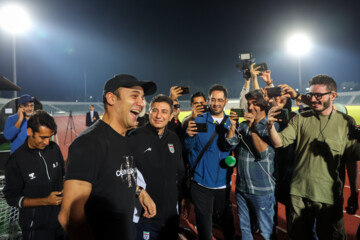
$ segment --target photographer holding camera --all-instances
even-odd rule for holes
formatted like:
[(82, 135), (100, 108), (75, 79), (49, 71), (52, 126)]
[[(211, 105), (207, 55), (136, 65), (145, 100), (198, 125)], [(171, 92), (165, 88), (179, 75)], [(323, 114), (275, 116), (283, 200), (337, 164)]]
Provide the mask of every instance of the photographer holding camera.
[[(220, 142), (223, 140), (223, 136), (227, 133), (230, 123), (228, 116), (224, 112), (224, 108), (228, 101), (226, 87), (219, 85), (215, 85), (210, 88), (208, 101), (210, 105), (210, 112), (198, 115), (194, 121), (190, 121), (187, 128), (187, 134), (185, 140), (185, 147), (189, 154), (189, 160), (193, 174), (190, 189), (191, 198), (194, 204), (196, 220), (196, 224), (198, 232), (198, 239), (203, 240), (212, 240), (212, 234), (213, 216), (221, 222), (224, 236), (226, 240), (233, 240), (235, 231), (234, 226), (232, 209), (232, 205), (230, 201), (230, 193), (231, 189), (230, 185), (232, 169), (226, 167), (224, 160), (231, 152), (222, 150)], [(198, 126), (204, 126), (201, 133)]]
[(248, 102), (248, 112), (244, 113), (244, 121), (238, 125), (239, 116), (232, 110), (230, 116), (231, 126), (226, 136), (225, 147), (228, 150), (235, 150), (235, 156), (237, 160), (236, 194), (238, 214), (239, 217), (242, 239), (253, 239), (252, 234), (252, 230), (258, 227), (263, 238), (267, 240), (273, 237), (275, 208), (274, 207), (276, 203), (275, 198), (274, 158), (275, 154), (275, 150), (270, 143), (267, 125), (266, 110), (268, 106), (260, 90), (254, 90), (245, 95)]
[(356, 161), (360, 159), (360, 146), (356, 139), (349, 139), (349, 131), (356, 125), (353, 118), (334, 109), (333, 102), (337, 95), (337, 86), (333, 78), (327, 75), (316, 75), (309, 82), (310, 92), (305, 96), (295, 92), (286, 85), (282, 85), (283, 91), (293, 99), (301, 98), (309, 102), (311, 109), (300, 114), (291, 119), (288, 125), (282, 132), (278, 133), (273, 125), (277, 117), (279, 107), (272, 107), (268, 114), (268, 126), (271, 141), (276, 148), (285, 147), (296, 141), (294, 169), (290, 185), (290, 210), (287, 229), (291, 239), (311, 239), (313, 234), (313, 227), (316, 220), (316, 232), (319, 239), (346, 239), (342, 210), (343, 204), (343, 190), (346, 162), (351, 191), (351, 195), (348, 200), (347, 214), (355, 214), (358, 207), (358, 189), (357, 184), (358, 166)]

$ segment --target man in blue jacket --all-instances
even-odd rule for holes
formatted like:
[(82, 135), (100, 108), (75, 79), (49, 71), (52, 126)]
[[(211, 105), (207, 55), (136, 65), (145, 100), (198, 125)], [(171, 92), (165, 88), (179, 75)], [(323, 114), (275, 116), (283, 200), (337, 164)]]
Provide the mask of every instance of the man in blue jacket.
[[(216, 130), (217, 135), (204, 153), (199, 162), (196, 166), (190, 189), (191, 198), (194, 204), (198, 236), (200, 240), (208, 240), (212, 239), (212, 223), (213, 215), (220, 220), (222, 226), (225, 239), (234, 239), (234, 229), (233, 216), (230, 198), (230, 185), (232, 169), (227, 168), (224, 159), (229, 155), (229, 151), (220, 150), (221, 143), (230, 126), (230, 122), (227, 115), (224, 112), (224, 108), (228, 101), (226, 87), (219, 85), (215, 85), (210, 88), (208, 102), (210, 105), (210, 111), (200, 115), (194, 121), (190, 121), (187, 129), (187, 133), (185, 141), (185, 147), (189, 152), (189, 161), (192, 169), (194, 166), (197, 158), (202, 150)], [(207, 126), (207, 132), (197, 132), (196, 123), (205, 123)]]
[(26, 94), (20, 97), (18, 101), (18, 109), (17, 113), (8, 117), (5, 123), (3, 135), (10, 143), (11, 149), (10, 154), (11, 154), (24, 143), (27, 137), (27, 121), (30, 117), (30, 116), (34, 111), (34, 103), (33, 99), (30, 95)]

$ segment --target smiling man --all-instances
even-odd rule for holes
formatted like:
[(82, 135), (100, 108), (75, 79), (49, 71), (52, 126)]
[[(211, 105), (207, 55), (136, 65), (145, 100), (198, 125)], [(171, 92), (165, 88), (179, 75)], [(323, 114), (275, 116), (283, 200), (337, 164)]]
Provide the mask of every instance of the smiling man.
[[(278, 107), (273, 107), (268, 114), (268, 126), (271, 141), (275, 147), (285, 147), (296, 141), (294, 169), (290, 185), (290, 210), (288, 222), (288, 233), (292, 239), (312, 239), (312, 229), (316, 218), (316, 233), (320, 239), (346, 239), (343, 217), (343, 188), (345, 179), (345, 163), (347, 167), (351, 189), (351, 195), (348, 201), (349, 214), (354, 214), (358, 208), (358, 189), (357, 184), (358, 166), (356, 161), (360, 159), (360, 147), (356, 140), (349, 138), (349, 131), (356, 125), (353, 118), (334, 109), (333, 102), (337, 95), (337, 86), (333, 78), (327, 75), (317, 75), (309, 81), (310, 92), (306, 94), (311, 110), (303, 112), (291, 119), (287, 127), (278, 134), (273, 124), (276, 119)], [(284, 85), (283, 90), (293, 98), (300, 98), (302, 94), (297, 94)]]
[(49, 114), (42, 110), (38, 110), (29, 118), (27, 126), (28, 137), (23, 145), (18, 148), (10, 157), (6, 164), (5, 172), (6, 180), (6, 184), (3, 192), (7, 201), (10, 206), (19, 207), (19, 223), (22, 229), (23, 239), (41, 239), (48, 240), (62, 239), (64, 232), (59, 223), (57, 218), (62, 200), (62, 196), (64, 169), (64, 161), (60, 150), (57, 144), (49, 140), (56, 133), (57, 127), (54, 120)]
[(135, 159), (138, 169), (142, 174), (146, 183), (146, 190), (154, 201), (157, 207), (157, 212), (156, 216), (150, 219), (141, 216), (137, 225), (137, 240), (146, 239), (177, 239), (177, 230), (179, 222), (179, 216), (177, 212), (177, 202), (179, 195), (180, 184), (184, 175), (184, 168), (182, 158), (182, 151), (181, 144), (177, 136), (173, 131), (169, 131), (167, 126), (172, 117), (173, 107), (173, 102), (168, 96), (162, 95), (157, 95), (151, 100), (150, 105), (149, 123), (143, 127), (137, 129), (131, 134), (131, 138), (135, 140), (134, 145), (136, 146)]
[(34, 111), (34, 101), (32, 97), (27, 94), (23, 94), (25, 95), (20, 96), (18, 100), (18, 110), (16, 114), (9, 116), (6, 120), (3, 133), (5, 138), (10, 142), (11, 148), (10, 155), (19, 147), (24, 143), (27, 136), (27, 122), (31, 115)]
[(266, 111), (268, 106), (260, 90), (255, 90), (247, 93), (245, 96), (248, 106), (248, 112), (245, 112), (244, 117), (245, 121), (238, 124), (239, 117), (236, 113), (232, 111), (230, 116), (231, 124), (226, 140), (225, 145), (228, 150), (236, 149), (235, 154), (237, 161), (236, 190), (237, 207), (240, 225), (242, 239), (247, 240), (253, 239), (252, 230), (258, 226), (251, 226), (252, 223), (257, 223), (261, 234), (265, 240), (269, 240), (273, 235), (274, 224), (275, 204), (275, 192), (274, 161), (275, 151), (270, 143), (267, 125)]
[(69, 235), (71, 239), (119, 239), (134, 240), (134, 227), (132, 219), (136, 192), (144, 208), (144, 216), (153, 217), (156, 213), (155, 205), (145, 190), (137, 187), (137, 173), (132, 146), (126, 134), (128, 130), (135, 127), (138, 116), (144, 106), (143, 97), (152, 94), (157, 90), (154, 82), (142, 82), (130, 75), (122, 74), (113, 77), (106, 82), (103, 93), (103, 100), (105, 111), (103, 118), (88, 128), (77, 137), (70, 147), (67, 165), (66, 180), (64, 186), (64, 199), (59, 217), (60, 222)]
[[(194, 173), (190, 189), (191, 198), (194, 204), (198, 234), (199, 239), (204, 240), (208, 240), (212, 239), (212, 229), (213, 217), (221, 220), (225, 240), (234, 238), (234, 229), (233, 216), (230, 198), (230, 177), (232, 173), (232, 169), (227, 168), (223, 161), (231, 152), (221, 149), (221, 143), (230, 126), (230, 122), (227, 115), (225, 115), (224, 109), (228, 101), (227, 94), (227, 89), (221, 85), (213, 85), (209, 91), (208, 103), (210, 106), (210, 111), (197, 116), (194, 121), (189, 121), (187, 132), (185, 139), (185, 147), (188, 152), (189, 162), (192, 169), (194, 169)], [(207, 132), (197, 132), (196, 123), (206, 124), (207, 128)], [(206, 146), (210, 139), (213, 139), (206, 150), (201, 157), (202, 149)], [(198, 164), (196, 164), (198, 158)]]

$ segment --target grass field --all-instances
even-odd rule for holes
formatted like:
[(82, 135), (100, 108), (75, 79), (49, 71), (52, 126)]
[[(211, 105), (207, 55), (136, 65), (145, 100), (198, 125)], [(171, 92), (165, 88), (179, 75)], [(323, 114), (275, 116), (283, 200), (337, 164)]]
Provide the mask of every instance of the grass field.
[[(357, 106), (350, 105), (352, 106), (346, 106), (347, 110), (348, 110), (348, 114), (354, 118), (357, 124), (360, 124), (360, 105), (355, 105)], [(181, 122), (183, 118), (190, 114), (190, 111), (184, 111), (180, 113), (179, 118)], [(230, 110), (225, 110), (226, 114), (229, 114)], [(293, 110), (297, 110), (297, 108), (293, 108)], [(242, 121), (241, 118), (240, 121)]]

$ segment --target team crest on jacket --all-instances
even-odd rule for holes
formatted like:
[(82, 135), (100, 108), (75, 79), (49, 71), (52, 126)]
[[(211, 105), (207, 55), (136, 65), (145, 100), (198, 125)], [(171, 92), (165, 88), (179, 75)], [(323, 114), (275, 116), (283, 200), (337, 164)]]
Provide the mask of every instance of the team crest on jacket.
[(174, 145), (170, 143), (168, 144), (169, 150), (171, 153), (175, 153)]

